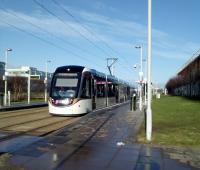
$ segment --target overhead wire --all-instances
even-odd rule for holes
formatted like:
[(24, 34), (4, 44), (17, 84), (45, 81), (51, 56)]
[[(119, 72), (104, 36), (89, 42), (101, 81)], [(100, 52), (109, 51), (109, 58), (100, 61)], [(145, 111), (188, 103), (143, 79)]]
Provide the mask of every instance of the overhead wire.
[[(18, 30), (19, 31), (23, 32), (44, 42), (57, 48), (66, 51), (64, 52), (68, 52), (77, 57), (85, 61), (86, 60), (91, 63), (91, 61), (76, 54), (68, 49), (62, 47), (58, 45), (36, 35), (14, 25), (4, 21), (3, 22), (11, 27), (12, 27)], [(21, 17), (13, 13), (9, 12), (6, 10), (10, 15), (14, 15), (16, 17), (21, 19), (35, 27), (51, 35), (52, 36), (56, 37), (56, 38), (61, 40), (70, 45), (71, 44), (71, 46), (75, 46), (75, 45), (70, 43), (56, 36), (50, 32), (46, 30), (41, 27), (40, 27)], [(61, 18), (56, 15), (42, 5), (43, 4), (38, 3), (38, 1), (34, 0), (33, 1), (37, 4), (39, 4), (39, 6), (47, 11), (52, 15), (62, 22), (65, 23), (65, 21)], [(78, 31), (76, 30), (75, 32), (79, 33), (81, 35), (87, 40), (91, 43), (97, 48), (101, 50), (101, 51), (105, 53), (105, 51), (100, 48), (90, 40), (84, 35)], [(78, 20), (75, 22), (79, 22), (79, 24), (81, 24), (84, 29), (87, 29), (88, 33), (89, 31), (91, 35), (92, 33), (94, 37), (96, 35), (87, 28), (87, 27), (82, 24)], [(95, 64), (101, 68), (103, 67), (97, 64)], [(70, 25), (68, 24), (66, 25), (70, 27)], [(75, 18), (73, 15), (72, 16)]]
[(83, 34), (76, 29), (72, 26), (65, 22), (65, 20), (64, 20), (60, 17), (55, 14), (55, 13), (51, 11), (42, 4), (36, 0), (34, 0), (32, 1), (48, 13), (50, 14), (56, 18), (60, 21), (65, 25), (71, 29), (75, 32), (77, 33), (91, 44), (96, 48), (98, 49), (105, 54), (111, 56), (111, 55), (106, 52), (106, 51), (95, 44), (88, 38)]
[(96, 33), (95, 33), (85, 25), (79, 20), (68, 10), (64, 7), (63, 6), (63, 5), (55, 0), (51, 0), (53, 3), (61, 9), (76, 22), (80, 25), (86, 30), (93, 36), (97, 39), (100, 39), (101, 43), (102, 41), (104, 45), (113, 52), (117, 54), (119, 57), (123, 59), (125, 63), (131, 67), (133, 67), (129, 65), (129, 63), (125, 58), (121, 57), (120, 56), (119, 52), (114, 49), (103, 40), (100, 36), (96, 35)]
[(13, 16), (15, 16), (15, 17), (28, 23), (34, 27), (45, 33), (50, 35), (50, 36), (54, 37), (59, 40), (60, 40), (65, 43), (69, 45), (74, 48), (78, 49), (84, 52), (88, 55), (95, 55), (93, 54), (87, 50), (86, 49), (82, 49), (81, 47), (71, 43), (62, 38), (61, 38), (50, 32), (37, 25), (36, 25), (20, 16), (15, 14), (15, 13), (10, 12), (10, 11), (5, 9), (0, 6), (0, 10), (1, 9), (7, 13)]
[(74, 19), (74, 21), (78, 23), (79, 24), (93, 36), (97, 39), (101, 39), (99, 40), (104, 43), (105, 46), (111, 50), (115, 52), (114, 49), (111, 48), (106, 42), (102, 40), (102, 38), (98, 36), (86, 26), (80, 21), (70, 12), (69, 13), (69, 9), (68, 11), (65, 7), (62, 6), (64, 5), (62, 5), (56, 1), (54, 0), (51, 1), (55, 3), (54, 4), (61, 8), (65, 13)]
[[(52, 42), (42, 38), (34, 34), (23, 29), (16, 26), (5, 21), (0, 18), (1, 22), (2, 22), (7, 25), (14, 28), (19, 31), (24, 33), (28, 34), (28, 35), (40, 40), (41, 41), (42, 41), (54, 47), (64, 51), (72, 54), (72, 55), (77, 57), (80, 58), (80, 59), (85, 61), (85, 60), (89, 62), (90, 63), (91, 61), (86, 58), (84, 58), (81, 56), (80, 56), (77, 54), (71, 51), (56, 44)], [(97, 67), (98, 65), (101, 69), (103, 67), (97, 64)]]
[[(36, 35), (35, 35), (32, 33), (18, 27), (5, 21), (0, 18), (1, 22), (19, 31), (23, 33), (28, 34), (28, 35), (40, 40), (41, 41), (42, 41), (54, 47), (62, 50), (66, 52), (69, 52), (73, 55), (83, 60), (86, 60), (92, 64), (91, 61), (85, 58), (83, 58), (80, 56), (68, 50), (67, 50), (64, 48), (60, 46), (56, 45), (56, 44), (42, 38)], [(95, 65), (102, 69), (102, 66), (97, 64)]]
[(60, 17), (55, 14), (55, 13), (51, 11), (42, 4), (36, 0), (34, 0), (32, 1), (48, 13), (55, 17), (56, 18), (66, 26), (78, 34), (92, 45), (97, 49), (103, 53), (110, 56), (110, 54), (108, 54), (105, 50), (94, 43), (82, 33), (69, 24), (64, 20)]

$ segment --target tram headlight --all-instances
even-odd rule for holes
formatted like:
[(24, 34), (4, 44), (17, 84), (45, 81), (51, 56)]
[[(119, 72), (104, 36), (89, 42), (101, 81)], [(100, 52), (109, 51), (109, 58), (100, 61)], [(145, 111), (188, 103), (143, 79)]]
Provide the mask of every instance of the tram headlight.
[(60, 99), (56, 99), (50, 98), (49, 100), (51, 104), (59, 106), (59, 105), (61, 106), (64, 105), (62, 106), (66, 105), (69, 105), (73, 103), (73, 99), (72, 98)]
[(51, 104), (56, 105), (58, 104), (58, 100), (56, 100), (52, 98), (50, 98), (49, 101)]

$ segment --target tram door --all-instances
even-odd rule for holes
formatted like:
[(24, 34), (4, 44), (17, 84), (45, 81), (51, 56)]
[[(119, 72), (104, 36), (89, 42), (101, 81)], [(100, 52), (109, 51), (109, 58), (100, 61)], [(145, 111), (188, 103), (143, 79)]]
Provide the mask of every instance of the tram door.
[(92, 89), (91, 87), (92, 93), (92, 109), (96, 109), (96, 94), (97, 96), (96, 92), (97, 94), (96, 80), (97, 79), (92, 78), (92, 87), (91, 85)]

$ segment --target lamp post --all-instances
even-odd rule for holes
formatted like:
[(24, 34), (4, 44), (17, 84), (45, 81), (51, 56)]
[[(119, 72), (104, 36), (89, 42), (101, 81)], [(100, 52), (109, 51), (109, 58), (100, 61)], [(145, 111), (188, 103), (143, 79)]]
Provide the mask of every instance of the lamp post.
[(152, 96), (151, 81), (151, 65), (152, 49), (152, 0), (148, 0), (148, 61), (148, 71), (147, 92), (148, 90), (147, 97), (147, 102), (146, 119), (146, 139), (149, 141), (151, 141), (152, 131), (152, 117), (151, 100)]
[(7, 70), (8, 56), (8, 52), (11, 52), (12, 50), (13, 49), (10, 48), (6, 49), (5, 54), (5, 67), (4, 78), (5, 82), (4, 95), (4, 106), (8, 105), (7, 104)]
[(30, 100), (31, 86), (31, 71), (29, 66), (28, 71), (28, 76), (27, 85), (27, 89), (28, 97), (27, 95), (28, 99), (28, 104), (30, 104)]
[(147, 75), (147, 60), (145, 59), (143, 59), (144, 64), (145, 62), (144, 71), (144, 105), (147, 106), (147, 77), (146, 79)]
[(142, 84), (143, 78), (142, 65), (143, 59), (142, 61), (143, 54), (143, 50), (142, 46), (135, 46), (136, 49), (140, 49), (140, 66), (139, 79), (140, 83), (139, 98), (139, 110), (142, 111)]
[(45, 86), (45, 102), (47, 102), (47, 95), (48, 81), (48, 63), (52, 62), (49, 60), (47, 60), (45, 64), (46, 68), (45, 81), (44, 80)]

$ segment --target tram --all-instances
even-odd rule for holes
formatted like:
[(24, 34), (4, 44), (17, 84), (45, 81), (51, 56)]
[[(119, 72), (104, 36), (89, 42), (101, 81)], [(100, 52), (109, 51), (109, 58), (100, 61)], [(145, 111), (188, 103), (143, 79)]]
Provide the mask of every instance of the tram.
[(52, 78), (50, 90), (48, 103), (49, 107), (49, 113), (53, 115), (68, 116), (85, 114), (94, 110), (103, 108), (124, 102), (129, 99), (130, 95), (130, 86), (126, 83), (120, 80), (113, 76), (108, 76), (103, 73), (97, 71), (93, 69), (91, 69), (81, 66), (63, 66), (57, 68)]

